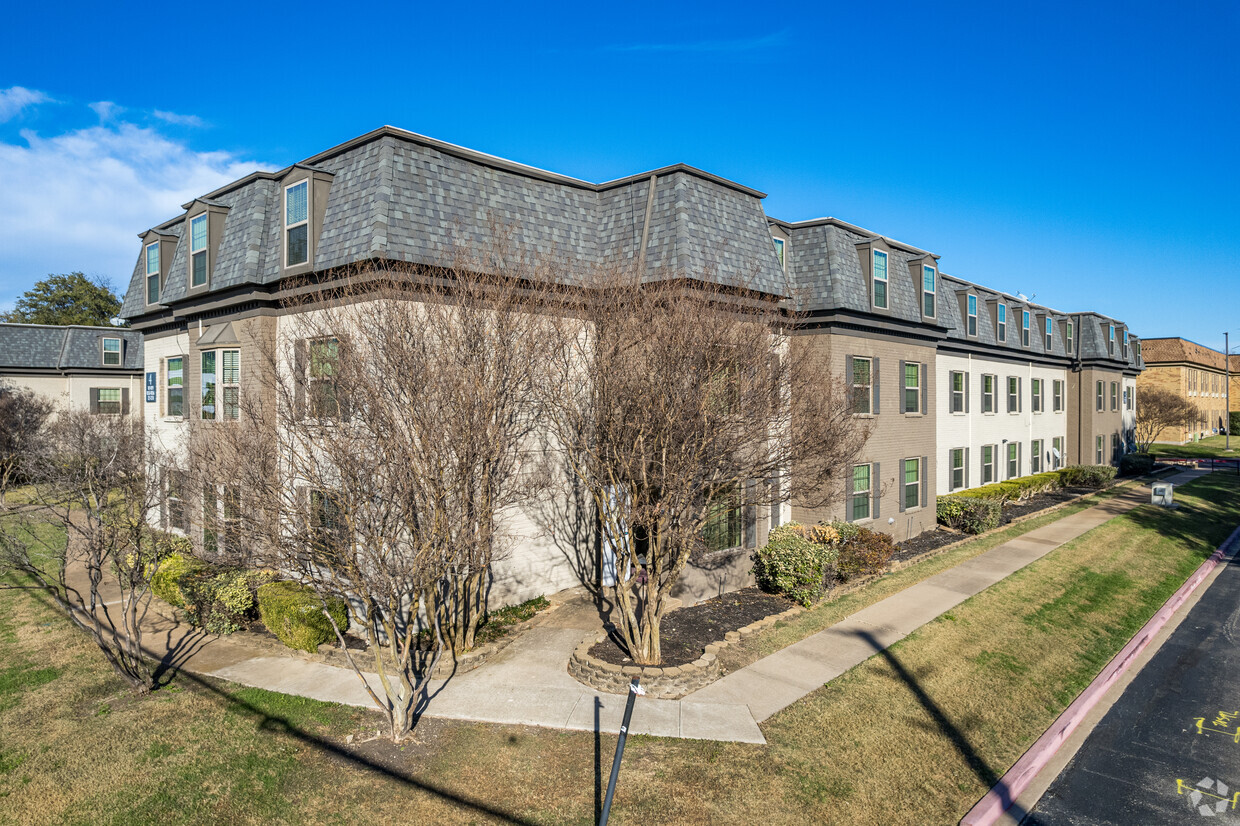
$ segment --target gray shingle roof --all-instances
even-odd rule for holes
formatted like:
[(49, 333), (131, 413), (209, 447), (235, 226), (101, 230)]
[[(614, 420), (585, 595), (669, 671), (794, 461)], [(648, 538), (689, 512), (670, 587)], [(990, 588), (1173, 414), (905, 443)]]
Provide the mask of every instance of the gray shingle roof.
[[(121, 328), (0, 323), (0, 370), (7, 368), (57, 370), (92, 369), (141, 370), (143, 366), (143, 335), (137, 331)], [(122, 338), (122, 363), (119, 367), (102, 365), (102, 339), (106, 338)]]

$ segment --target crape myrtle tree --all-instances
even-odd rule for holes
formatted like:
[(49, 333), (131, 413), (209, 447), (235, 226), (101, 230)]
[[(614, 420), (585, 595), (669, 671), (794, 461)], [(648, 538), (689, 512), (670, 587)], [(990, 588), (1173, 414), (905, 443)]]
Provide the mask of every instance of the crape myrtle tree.
[(827, 359), (795, 334), (799, 318), (768, 296), (719, 285), (710, 277), (644, 281), (631, 271), (595, 272), (579, 305), (579, 333), (565, 336), (557, 380), (549, 384), (551, 420), (563, 455), (593, 499), (607, 552), (614, 554), (616, 578), (613, 619), (629, 655), (637, 665), (661, 662), (660, 626), (670, 594), (694, 552), (748, 507), (793, 500), (811, 507), (839, 494), (868, 432), (852, 411), (844, 381), (831, 373)]
[[(374, 703), (386, 713), (394, 741), (412, 731), (419, 696), (441, 657), (470, 649), (484, 613), (494, 565), (513, 542), (505, 516), (536, 493), (543, 475), (533, 471), (542, 396), (534, 391), (547, 381), (561, 327), (539, 305), (547, 293), (530, 285), (558, 281), (542, 264), (490, 249), (485, 261), (460, 255), (452, 268), (429, 272), (380, 263), (356, 267), (330, 280), (303, 285), (280, 321), (280, 332), (262, 354), (258, 391), (243, 398), (237, 427), (195, 427), (192, 451), (225, 468), (222, 475), (239, 486), (252, 559), (299, 579), (325, 600), (343, 596), (350, 604), (351, 624), (372, 642), (364, 661), (344, 645), (346, 628), (334, 626), (340, 643)], [(378, 686), (367, 681), (363, 668), (378, 675)]]
[(33, 523), (9, 535), (0, 550), (0, 573), (18, 574), (0, 579), (0, 587), (22, 587), (40, 590), (62, 608), (77, 626), (90, 634), (111, 665), (136, 694), (145, 694), (155, 687), (153, 673), (142, 651), (142, 625), (149, 603), (150, 580), (159, 566), (160, 546), (148, 520), (156, 506), (157, 488), (148, 484), (145, 472), (148, 459), (156, 461), (139, 417), (96, 415), (83, 411), (61, 412), (50, 426), (41, 448), (27, 455), (25, 468), (35, 485), (37, 503), (66, 526), (67, 540), (39, 530)]
[(1165, 430), (1173, 430), (1178, 434), (1180, 429), (1192, 427), (1200, 418), (1200, 411), (1194, 403), (1169, 390), (1158, 388), (1150, 388), (1142, 391), (1139, 396), (1134, 426), (1134, 436), (1138, 452), (1148, 453), (1150, 447), (1161, 432)]
[(53, 410), (53, 405), (50, 400), (28, 389), (0, 384), (0, 510), (8, 509), (7, 494), (11, 486), (28, 480), (29, 460), (39, 448), (39, 442)]

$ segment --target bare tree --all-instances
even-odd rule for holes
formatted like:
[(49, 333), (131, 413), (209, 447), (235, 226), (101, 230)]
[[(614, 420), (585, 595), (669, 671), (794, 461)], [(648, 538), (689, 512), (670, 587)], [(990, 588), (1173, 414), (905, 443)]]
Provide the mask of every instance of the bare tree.
[(583, 323), (575, 336), (566, 337), (550, 408), (564, 456), (591, 493), (607, 549), (615, 556), (617, 627), (630, 656), (639, 664), (660, 663), (660, 626), (669, 595), (696, 548), (732, 544), (745, 507), (794, 499), (811, 507), (840, 493), (848, 469), (869, 434), (852, 413), (844, 381), (831, 374), (828, 362), (796, 337), (797, 318), (768, 296), (718, 285), (706, 274), (699, 280), (644, 281), (632, 273), (600, 272), (590, 279), (578, 312)]
[(27, 525), (25, 541), (9, 539), (0, 550), (0, 571), (17, 572), (25, 577), (0, 580), (0, 586), (37, 588), (53, 599), (80, 628), (89, 632), (110, 664), (137, 694), (153, 689), (152, 672), (142, 652), (142, 622), (147, 611), (150, 580), (160, 563), (155, 534), (149, 523), (158, 490), (147, 484), (145, 472), (148, 451), (141, 420), (135, 417), (92, 415), (82, 410), (60, 413), (49, 429), (46, 449), (29, 458), (28, 466), (43, 512), (53, 514), (66, 526), (67, 536), (63, 543), (54, 539), (34, 540), (42, 533)]
[(28, 389), (0, 384), (0, 510), (8, 509), (7, 494), (12, 485), (27, 480), (24, 465), (37, 449), (39, 439), (53, 410), (52, 402)]
[(1140, 395), (1134, 427), (1134, 433), (1138, 451), (1146, 454), (1153, 443), (1164, 430), (1173, 430), (1178, 435), (1181, 429), (1191, 427), (1200, 419), (1200, 411), (1196, 405), (1185, 398), (1169, 390), (1158, 388), (1143, 390)]
[[(504, 521), (509, 511), (536, 494), (542, 475), (531, 470), (539, 451), (539, 387), (545, 382), (560, 327), (542, 308), (542, 292), (530, 285), (553, 279), (526, 260), (493, 255), (485, 262), (461, 257), (456, 267), (434, 273), (401, 271), (378, 265), (358, 268), (323, 285), (307, 285), (283, 315), (279, 334), (259, 357), (264, 364), (258, 392), (245, 395), (237, 427), (194, 426), (194, 465), (229, 466), (222, 475), (241, 486), (247, 529), (267, 563), (315, 589), (322, 598), (343, 597), (349, 601), (352, 621), (372, 642), (365, 665), (344, 649), (374, 703), (387, 713), (394, 741), (413, 729), (417, 701), (440, 658), (469, 649), (484, 611), (493, 567), (514, 541)], [(363, 665), (378, 675), (378, 686), (366, 680)], [(346, 628), (335, 628), (343, 649)]]

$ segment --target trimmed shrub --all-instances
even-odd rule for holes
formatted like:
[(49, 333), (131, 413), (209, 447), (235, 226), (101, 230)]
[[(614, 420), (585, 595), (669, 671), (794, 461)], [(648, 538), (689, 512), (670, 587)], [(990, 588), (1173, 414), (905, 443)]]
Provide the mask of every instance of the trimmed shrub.
[(1128, 453), (1121, 457), (1119, 470), (1119, 474), (1123, 476), (1135, 476), (1144, 474), (1149, 472), (1153, 469), (1154, 463), (1154, 457), (1148, 454), (1138, 453)]
[(1001, 500), (974, 497), (956, 494), (937, 497), (937, 521), (943, 525), (970, 534), (979, 534), (999, 526), (1001, 520), (1002, 508)]
[(897, 549), (890, 535), (859, 527), (855, 536), (842, 542), (840, 546), (836, 566), (836, 576), (842, 582), (846, 582), (855, 577), (883, 572)]
[(1065, 486), (1100, 488), (1106, 487), (1114, 480), (1116, 473), (1116, 468), (1108, 465), (1077, 465), (1066, 468), (1061, 472)]
[(150, 588), (153, 594), (174, 607), (184, 608), (187, 600), (182, 586), (187, 579), (206, 570), (208, 566), (200, 560), (185, 553), (173, 552), (164, 558), (151, 578)]
[(959, 493), (945, 495), (951, 497), (989, 499), (1001, 502), (1026, 500), (1038, 494), (1059, 489), (1064, 486), (1061, 475), (1063, 471), (1050, 471), (969, 489)]
[[(314, 653), (319, 645), (336, 637), (330, 620), (323, 613), (323, 603), (312, 589), (294, 582), (280, 581), (264, 584), (257, 589), (257, 598), (260, 617), (265, 626), (287, 647)], [(337, 625), (343, 630), (347, 627), (348, 619), (347, 604), (342, 598), (332, 597), (327, 600), (327, 608)]]
[(840, 534), (833, 526), (803, 526), (796, 523), (790, 523), (771, 530), (766, 545), (753, 554), (753, 573), (758, 586), (768, 592), (782, 594), (804, 606), (809, 606), (820, 598), (828, 582), (834, 574), (833, 566), (838, 555), (838, 549), (834, 544), (811, 541), (807, 536), (812, 535), (821, 538)]
[(185, 597), (185, 610), (190, 623), (215, 634), (229, 634), (244, 628), (247, 615), (252, 612), (254, 605), (254, 594), (250, 587), (248, 574), (244, 571), (232, 570), (219, 571), (208, 568), (183, 579), (180, 588)]

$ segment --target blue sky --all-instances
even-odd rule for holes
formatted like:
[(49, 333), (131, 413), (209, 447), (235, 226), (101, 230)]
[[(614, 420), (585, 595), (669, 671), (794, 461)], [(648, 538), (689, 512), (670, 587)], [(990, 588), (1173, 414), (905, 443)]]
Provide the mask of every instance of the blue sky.
[(276, 169), (386, 123), (561, 173), (601, 181), (682, 161), (769, 193), (766, 213), (789, 221), (832, 215), (940, 254), (942, 270), (1068, 311), (1095, 309), (1126, 321), (1143, 336), (1182, 335), (1221, 349), (1224, 329), (1240, 343), (1240, 262), (1235, 254), (1240, 215), (1240, 114), (1239, 3), (890, 3), (880, 4), (303, 4), (287, 7), (218, 3), (139, 6), (19, 4), (9, 9), (0, 39), (0, 308), (48, 273), (79, 269), (125, 287), (140, 248), (135, 234), (179, 212), (181, 203), (259, 167)]

